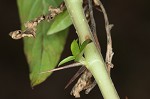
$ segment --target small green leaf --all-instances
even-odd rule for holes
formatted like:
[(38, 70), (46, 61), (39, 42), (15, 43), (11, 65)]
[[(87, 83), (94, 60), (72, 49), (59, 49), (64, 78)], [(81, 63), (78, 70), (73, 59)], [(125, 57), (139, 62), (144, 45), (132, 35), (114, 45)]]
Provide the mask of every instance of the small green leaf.
[(82, 52), (87, 45), (93, 41), (91, 39), (87, 39), (81, 44), (80, 48), (80, 52)]
[(75, 61), (77, 61), (78, 62), (84, 60), (83, 53), (85, 47), (91, 42), (93, 41), (90, 39), (88, 39), (84, 41), (80, 46), (80, 52), (77, 56), (76, 54)]
[(47, 34), (50, 35), (51, 35), (55, 33), (59, 33), (58, 32), (63, 30), (69, 27), (72, 23), (72, 22), (68, 13), (67, 10), (63, 12), (62, 13), (55, 17), (54, 22), (53, 20), (52, 24), (49, 29)]
[(59, 66), (70, 61), (74, 60), (75, 58), (75, 56), (68, 56), (68, 57), (62, 60), (58, 65)]
[(78, 40), (73, 40), (72, 44), (71, 45), (71, 51), (73, 56), (77, 56), (80, 52), (80, 49), (78, 44)]

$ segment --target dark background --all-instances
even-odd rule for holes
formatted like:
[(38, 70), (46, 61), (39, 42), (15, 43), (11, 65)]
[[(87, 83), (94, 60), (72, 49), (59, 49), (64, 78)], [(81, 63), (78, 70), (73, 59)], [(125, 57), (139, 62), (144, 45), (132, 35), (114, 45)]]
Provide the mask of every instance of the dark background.
[[(113, 49), (115, 53), (113, 60), (115, 66), (112, 70), (112, 78), (118, 92), (121, 98), (121, 99), (125, 99), (125, 96), (128, 96), (129, 99), (150, 99), (150, 76), (149, 78), (150, 72), (150, 46), (149, 42), (150, 38), (150, 0), (103, 0), (104, 5), (106, 9), (111, 23), (112, 23), (116, 26), (112, 29)], [(64, 91), (64, 88), (68, 81), (73, 75), (77, 70), (79, 68), (73, 69), (69, 69), (56, 72), (43, 83), (33, 89), (31, 89), (28, 76), (29, 72), (28, 67), (23, 51), (23, 44), (22, 40), (15, 40), (11, 39), (8, 35), (9, 32), (20, 28), (19, 16), (18, 14), (16, 2), (15, 0), (1, 0), (0, 3), (0, 99), (74, 99), (74, 97), (69, 94), (73, 83), (69, 88)], [(104, 27), (104, 22), (102, 14), (95, 10), (95, 16), (97, 23), (97, 29), (99, 38), (101, 43), (103, 55), (104, 55), (106, 48), (106, 37)], [(86, 95), (82, 92), (81, 95), (81, 99), (102, 99), (102, 97), (97, 86), (96, 86), (90, 94)], [(70, 44), (74, 37), (77, 37), (72, 26), (70, 32), (67, 42), (66, 47), (61, 59), (67, 56), (71, 55), (69, 48)]]

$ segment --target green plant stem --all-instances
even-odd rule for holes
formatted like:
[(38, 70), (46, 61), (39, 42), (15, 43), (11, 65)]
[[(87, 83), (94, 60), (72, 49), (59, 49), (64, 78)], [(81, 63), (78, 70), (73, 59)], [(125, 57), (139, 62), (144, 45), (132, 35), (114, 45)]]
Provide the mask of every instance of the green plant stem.
[[(93, 42), (89, 44), (88, 44), (85, 49), (85, 54), (84, 52), (85, 58), (87, 63), (86, 66), (92, 74), (94, 77), (101, 91), (104, 98), (105, 99), (119, 99), (118, 93), (117, 92), (109, 75), (106, 69), (106, 67), (102, 57), (102, 55), (100, 55), (94, 42)], [(80, 43), (82, 43), (87, 39), (92, 39), (93, 41), (93, 38), (91, 34), (91, 31), (88, 24), (86, 19), (84, 13), (82, 6), (83, 1), (81, 0), (64, 0), (69, 13), (71, 17), (73, 23), (75, 27), (77, 33), (79, 37)]]

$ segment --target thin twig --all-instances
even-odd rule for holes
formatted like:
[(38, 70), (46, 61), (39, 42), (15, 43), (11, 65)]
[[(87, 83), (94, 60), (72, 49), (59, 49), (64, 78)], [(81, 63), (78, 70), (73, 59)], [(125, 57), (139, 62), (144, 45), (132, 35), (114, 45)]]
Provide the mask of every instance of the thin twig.
[(84, 65), (80, 63), (74, 63), (72, 64), (71, 64), (61, 67), (50, 70), (43, 72), (40, 73), (40, 74), (52, 72), (65, 69), (75, 67)]
[(82, 66), (76, 73), (70, 80), (65, 87), (65, 90), (76, 78), (86, 70), (86, 67), (84, 66)]
[(93, 34), (94, 39), (96, 44), (96, 46), (99, 52), (101, 52), (100, 44), (99, 43), (96, 30), (96, 26), (93, 14), (93, 10), (92, 1), (90, 0), (88, 0), (89, 11), (90, 15), (90, 20), (91, 24), (90, 25), (91, 31)]
[(104, 16), (105, 23), (105, 27), (107, 36), (107, 48), (105, 61), (107, 66), (108, 72), (110, 73), (112, 67), (113, 69), (112, 58), (114, 54), (114, 52), (112, 50), (112, 43), (111, 34), (111, 30), (113, 26), (113, 24), (110, 24), (108, 18), (106, 11), (101, 1), (99, 0), (94, 0), (97, 4), (98, 6), (98, 3), (100, 7)]

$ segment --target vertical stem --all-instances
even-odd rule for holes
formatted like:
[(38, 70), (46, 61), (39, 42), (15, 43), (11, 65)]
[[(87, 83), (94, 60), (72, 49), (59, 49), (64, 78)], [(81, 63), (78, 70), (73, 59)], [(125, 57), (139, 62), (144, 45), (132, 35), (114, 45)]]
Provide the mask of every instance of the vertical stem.
[[(88, 44), (85, 49), (85, 54), (84, 52), (85, 58), (87, 63), (86, 66), (92, 74), (94, 77), (101, 91), (104, 98), (105, 99), (120, 99), (117, 92), (109, 75), (106, 69), (106, 67), (102, 57), (102, 55), (100, 55), (94, 43), (93, 42), (89, 44)], [(85, 17), (84, 12), (82, 6), (83, 1), (81, 0), (64, 0), (69, 13), (71, 17), (73, 23), (75, 27), (77, 33), (79, 37), (79, 39), (81, 43), (85, 41), (85, 40), (90, 38), (91, 39), (93, 40), (89, 26)]]

